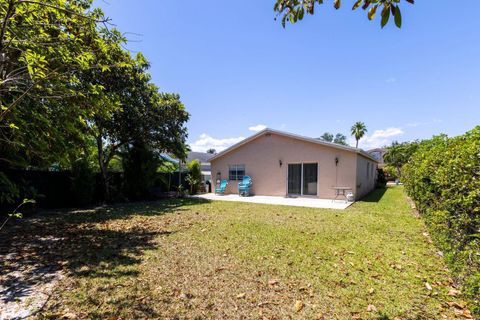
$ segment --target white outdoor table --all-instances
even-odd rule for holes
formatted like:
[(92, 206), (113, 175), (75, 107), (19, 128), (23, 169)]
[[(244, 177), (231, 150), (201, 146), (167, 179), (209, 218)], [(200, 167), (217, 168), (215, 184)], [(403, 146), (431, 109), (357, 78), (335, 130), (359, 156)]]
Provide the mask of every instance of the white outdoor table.
[(344, 197), (346, 203), (348, 202), (347, 195), (347, 191), (351, 191), (353, 189), (350, 187), (333, 187), (333, 188), (335, 191), (335, 198), (331, 201), (334, 202), (339, 197)]

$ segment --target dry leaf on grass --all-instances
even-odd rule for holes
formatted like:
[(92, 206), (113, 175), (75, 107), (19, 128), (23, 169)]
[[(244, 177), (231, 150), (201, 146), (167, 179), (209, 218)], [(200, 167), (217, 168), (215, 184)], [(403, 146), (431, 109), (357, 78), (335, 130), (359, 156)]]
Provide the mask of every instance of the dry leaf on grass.
[(456, 315), (461, 316), (464, 318), (469, 319), (473, 319), (473, 317), (471, 313), (468, 309), (455, 309), (454, 311)]
[(465, 309), (465, 311), (464, 309), (461, 315), (465, 318), (468, 319), (474, 319), (473, 316), (469, 310)]
[(427, 282), (425, 282), (425, 286), (427, 289), (427, 290), (431, 291), (432, 290), (432, 286)]
[(236, 298), (241, 299), (245, 298), (246, 297), (246, 293), (241, 293), (237, 295)]
[(323, 313), (319, 313), (316, 317), (316, 320), (324, 320), (326, 319), (324, 314)]
[(453, 302), (447, 302), (447, 304), (451, 307), (458, 309), (464, 309), (466, 308), (466, 304), (465, 303)]
[(370, 312), (376, 312), (378, 311), (376, 307), (373, 305), (371, 304), (367, 306), (367, 311)]
[(296, 312), (300, 312), (304, 307), (304, 303), (302, 301), (298, 300), (295, 303), (294, 307)]
[(449, 289), (448, 296), (456, 296), (460, 294), (461, 293), (460, 291), (455, 289), (451, 289), (450, 291)]

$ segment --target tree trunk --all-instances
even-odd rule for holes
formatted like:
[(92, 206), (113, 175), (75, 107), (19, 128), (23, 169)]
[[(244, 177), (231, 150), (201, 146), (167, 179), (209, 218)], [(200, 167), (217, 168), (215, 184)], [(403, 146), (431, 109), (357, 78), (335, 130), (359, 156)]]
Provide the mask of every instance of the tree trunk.
[(396, 167), (398, 180), (401, 176), (401, 167), (397, 165)]
[(98, 161), (100, 169), (101, 176), (101, 180), (103, 191), (104, 201), (108, 202), (109, 200), (110, 202), (110, 192), (109, 188), (108, 181), (107, 162), (106, 164), (104, 157), (105, 158), (103, 150), (103, 143), (101, 135), (100, 135), (96, 137), (97, 143), (97, 145)]
[(356, 143), (356, 148), (358, 148), (358, 146), (359, 140), (357, 138)]

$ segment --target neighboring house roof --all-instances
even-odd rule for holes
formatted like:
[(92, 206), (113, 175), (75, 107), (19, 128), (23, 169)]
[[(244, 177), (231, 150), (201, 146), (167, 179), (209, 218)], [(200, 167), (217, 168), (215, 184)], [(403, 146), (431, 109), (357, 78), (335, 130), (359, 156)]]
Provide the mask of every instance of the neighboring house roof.
[(210, 162), (210, 158), (212, 158), (213, 154), (206, 153), (200, 152), (189, 152), (188, 156), (187, 157), (187, 162), (189, 162), (193, 160), (198, 160), (202, 163), (208, 163)]
[(369, 153), (376, 152), (386, 153), (387, 151), (387, 149), (385, 148), (376, 148), (372, 149), (366, 151)]
[(190, 152), (187, 156), (187, 163), (193, 161), (191, 160), (196, 160), (200, 161), (201, 169), (201, 170), (206, 172), (211, 170), (210, 158), (213, 156), (212, 154), (200, 152)]
[(212, 156), (209, 161), (216, 159), (254, 140), (257, 138), (266, 134), (274, 134), (298, 140), (304, 141), (329, 147), (337, 149), (342, 150), (348, 151), (356, 153), (376, 162), (379, 162), (374, 157), (363, 150), (359, 148), (337, 144), (303, 136), (285, 132), (267, 128), (249, 137), (217, 154)]
[(366, 151), (373, 156), (375, 158), (376, 158), (379, 163), (384, 163), (384, 159), (383, 158), (387, 151), (386, 148), (377, 148), (373, 149)]

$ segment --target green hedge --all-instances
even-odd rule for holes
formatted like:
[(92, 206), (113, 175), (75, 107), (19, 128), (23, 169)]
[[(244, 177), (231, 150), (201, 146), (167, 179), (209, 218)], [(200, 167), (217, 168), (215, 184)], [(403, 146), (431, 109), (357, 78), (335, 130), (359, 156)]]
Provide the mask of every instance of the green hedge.
[(463, 292), (470, 301), (472, 311), (480, 315), (480, 125), (474, 129), (461, 136), (450, 138), (446, 136), (437, 136), (430, 140), (423, 141), (408, 163), (403, 168), (402, 180), (410, 197), (415, 201), (420, 212), (424, 218), (432, 237), (444, 254), (450, 268), (463, 288)]

